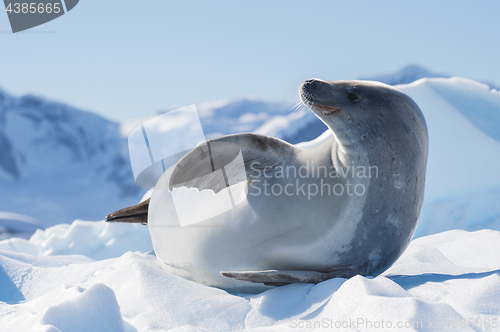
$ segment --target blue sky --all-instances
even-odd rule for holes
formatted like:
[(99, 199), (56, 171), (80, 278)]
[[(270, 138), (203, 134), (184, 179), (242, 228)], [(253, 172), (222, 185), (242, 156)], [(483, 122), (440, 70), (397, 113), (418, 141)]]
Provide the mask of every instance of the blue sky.
[(16, 95), (31, 93), (93, 111), (115, 120), (143, 117), (157, 110), (196, 103), (249, 96), (266, 100), (297, 101), (297, 87), (303, 80), (314, 77), (330, 80), (359, 78), (387, 72), (411, 63), (419, 64), (433, 71), (500, 83), (500, 1), (491, 1), (335, 1), (180, 1), (82, 0), (71, 12), (53, 21), (27, 31), (11, 34), (6, 12), (0, 15), (0, 87)]

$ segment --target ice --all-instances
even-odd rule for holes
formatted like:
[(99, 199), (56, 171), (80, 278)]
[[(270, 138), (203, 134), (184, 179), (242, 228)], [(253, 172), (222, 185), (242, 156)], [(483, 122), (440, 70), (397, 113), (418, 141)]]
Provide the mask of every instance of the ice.
[[(259, 294), (232, 294), (222, 290), (201, 285), (168, 273), (153, 255), (129, 252), (115, 258), (96, 261), (80, 255), (64, 256), (40, 256), (2, 251), (0, 255), (0, 326), (7, 331), (146, 331), (177, 329), (181, 331), (228, 331), (247, 330), (270, 331), (308, 330), (307, 326), (328, 329), (344, 324), (339, 330), (387, 330), (387, 324), (392, 324), (391, 330), (398, 324), (409, 324), (412, 331), (432, 331), (445, 329), (444, 324), (459, 323), (470, 318), (474, 324), (488, 320), (490, 325), (500, 312), (500, 232), (491, 230), (472, 232), (454, 230), (414, 240), (400, 259), (383, 275), (376, 277), (357, 276), (350, 279), (335, 278), (318, 284), (293, 284), (275, 288)], [(432, 324), (439, 324), (439, 328), (434, 328)], [(465, 327), (454, 330), (469, 330)], [(380, 328), (383, 319), (384, 328)]]
[(28, 240), (20, 238), (11, 238), (6, 240), (0, 241), (0, 250), (4, 250), (40, 256), (55, 255), (64, 255), (81, 254), (94, 259), (105, 259), (119, 256), (128, 251), (136, 251), (147, 252), (152, 250), (151, 239), (147, 227), (135, 224), (107, 223), (103, 221), (97, 222), (75, 220), (71, 225), (63, 224), (53, 226), (44, 230), (37, 230), (33, 236)]

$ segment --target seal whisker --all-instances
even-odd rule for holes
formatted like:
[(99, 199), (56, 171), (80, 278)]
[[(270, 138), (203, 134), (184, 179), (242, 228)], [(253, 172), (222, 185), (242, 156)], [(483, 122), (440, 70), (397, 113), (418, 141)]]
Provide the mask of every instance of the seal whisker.
[(303, 105), (303, 104), (300, 100), (292, 106), (292, 110), (291, 114), (293, 114), (298, 112), (302, 109)]
[(292, 107), (293, 111), (289, 114), (293, 114), (297, 113), (306, 108), (306, 107), (303, 102), (299, 100), (299, 101), (295, 103)]

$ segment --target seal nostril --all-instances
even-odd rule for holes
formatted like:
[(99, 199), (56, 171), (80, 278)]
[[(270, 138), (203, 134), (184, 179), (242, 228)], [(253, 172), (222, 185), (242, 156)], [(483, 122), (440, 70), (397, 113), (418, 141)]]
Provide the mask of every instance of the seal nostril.
[(311, 79), (304, 81), (304, 83), (302, 85), (303, 92), (304, 91), (311, 93), (315, 93), (313, 92), (320, 87), (321, 83), (321, 81), (317, 79)]
[(306, 83), (306, 84), (311, 86), (316, 87), (320, 85), (320, 84), (319, 80), (315, 79), (310, 79), (304, 82)]

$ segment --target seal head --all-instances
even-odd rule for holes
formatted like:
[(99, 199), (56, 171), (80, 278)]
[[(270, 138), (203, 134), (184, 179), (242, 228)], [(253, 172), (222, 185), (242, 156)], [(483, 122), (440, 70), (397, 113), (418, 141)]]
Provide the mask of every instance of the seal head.
[(379, 136), (383, 133), (385, 137), (392, 136), (402, 139), (405, 135), (401, 136), (400, 129), (403, 128), (405, 133), (416, 125), (419, 129), (419, 134), (424, 134), (427, 141), (427, 130), (425, 120), (422, 113), (416, 103), (407, 95), (391, 86), (378, 82), (352, 80), (329, 82), (311, 78), (300, 85), (299, 92), (302, 102), (312, 110), (334, 133), (337, 137), (344, 138), (343, 132), (346, 131), (350, 136), (344, 140), (346, 145), (357, 142), (361, 139), (365, 140), (367, 134), (373, 133)]

